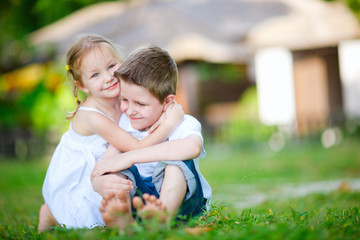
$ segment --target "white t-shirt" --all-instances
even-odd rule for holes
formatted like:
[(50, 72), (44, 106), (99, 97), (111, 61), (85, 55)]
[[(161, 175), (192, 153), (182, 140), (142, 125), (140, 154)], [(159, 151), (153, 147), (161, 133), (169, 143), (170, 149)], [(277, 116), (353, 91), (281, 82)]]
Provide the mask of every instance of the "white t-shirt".
[[(170, 135), (168, 139), (169, 140), (183, 139), (189, 136), (194, 134), (199, 136), (203, 140), (201, 132), (201, 125), (199, 121), (193, 117), (189, 115), (185, 115), (183, 122), (179, 124), (176, 128)], [(203, 191), (204, 198), (208, 199), (207, 200), (207, 205), (209, 206), (212, 194), (212, 190), (210, 186), (199, 170), (199, 158), (205, 157), (206, 153), (203, 147), (200, 156), (194, 160), (194, 164), (198, 173), (201, 183)], [(119, 126), (131, 134), (138, 139), (141, 140), (148, 136), (150, 134), (146, 131), (143, 132), (133, 128), (129, 118), (126, 114), (122, 114), (122, 116), (119, 122)], [(135, 164), (137, 167), (141, 176), (145, 178), (146, 177), (152, 176), (155, 168), (158, 162), (152, 162), (146, 163)]]

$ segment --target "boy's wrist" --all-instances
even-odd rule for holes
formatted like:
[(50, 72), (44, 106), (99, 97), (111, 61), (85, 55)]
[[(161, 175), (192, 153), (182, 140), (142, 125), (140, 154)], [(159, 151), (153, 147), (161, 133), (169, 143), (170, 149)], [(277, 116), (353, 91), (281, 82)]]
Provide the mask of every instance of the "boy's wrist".
[(132, 166), (138, 163), (141, 163), (138, 161), (138, 157), (137, 159), (135, 152), (136, 153), (136, 151), (134, 152), (135, 151), (131, 151), (124, 154), (125, 155), (125, 159), (122, 160), (128, 161), (130, 166)]
[(134, 159), (136, 158), (132, 158), (131, 155), (128, 160), (129, 161), (131, 166), (132, 166), (138, 162)]

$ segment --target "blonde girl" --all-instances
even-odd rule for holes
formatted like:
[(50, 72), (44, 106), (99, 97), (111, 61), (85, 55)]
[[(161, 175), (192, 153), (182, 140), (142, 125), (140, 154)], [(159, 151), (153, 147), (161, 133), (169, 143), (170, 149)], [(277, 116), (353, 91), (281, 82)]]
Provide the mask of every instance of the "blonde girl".
[[(76, 110), (69, 115), (67, 119), (72, 119), (69, 129), (62, 137), (53, 155), (47, 171), (43, 186), (43, 195), (45, 203), (40, 210), (38, 231), (43, 231), (54, 225), (60, 224), (70, 228), (91, 228), (97, 226), (103, 226), (104, 222), (99, 209), (102, 198), (105, 194), (120, 188), (124, 190), (132, 190), (132, 182), (118, 175), (114, 174), (104, 176), (108, 185), (104, 188), (103, 192), (98, 193), (93, 190), (90, 179), (91, 172), (95, 164), (103, 155), (109, 144), (122, 151), (127, 151), (163, 142), (173, 130), (183, 120), (183, 113), (180, 106), (174, 105), (166, 111), (164, 119), (158, 128), (146, 138), (140, 141), (118, 126), (121, 115), (119, 95), (121, 86), (118, 79), (114, 77), (114, 73), (119, 67), (122, 61), (114, 44), (103, 37), (96, 35), (88, 35), (80, 38), (69, 50), (67, 54), (67, 63), (66, 67), (68, 76), (73, 84), (73, 92), (77, 105)], [(78, 89), (88, 95), (81, 101), (78, 96)]]

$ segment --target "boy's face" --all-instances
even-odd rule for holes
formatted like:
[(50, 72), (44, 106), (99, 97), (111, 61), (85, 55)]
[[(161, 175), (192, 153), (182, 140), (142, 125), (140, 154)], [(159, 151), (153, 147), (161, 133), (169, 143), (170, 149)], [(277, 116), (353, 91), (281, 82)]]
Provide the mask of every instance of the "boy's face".
[(155, 97), (145, 88), (132, 83), (128, 83), (121, 80), (121, 109), (130, 119), (132, 127), (138, 130), (145, 131), (149, 129), (153, 124), (157, 122), (161, 115), (166, 109), (166, 104), (161, 104), (157, 98)]

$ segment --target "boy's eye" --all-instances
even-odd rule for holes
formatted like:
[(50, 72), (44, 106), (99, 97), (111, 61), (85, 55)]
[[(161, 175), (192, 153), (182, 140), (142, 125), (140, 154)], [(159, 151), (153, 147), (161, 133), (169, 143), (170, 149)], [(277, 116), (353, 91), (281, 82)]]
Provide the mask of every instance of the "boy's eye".
[(126, 102), (129, 100), (122, 98), (121, 101)]
[(96, 77), (100, 74), (96, 73), (92, 75), (91, 78), (92, 78)]
[(114, 65), (116, 64), (112, 64), (107, 68), (111, 69), (116, 66)]
[(137, 102), (139, 103), (136, 103), (140, 106), (145, 106), (145, 104)]

